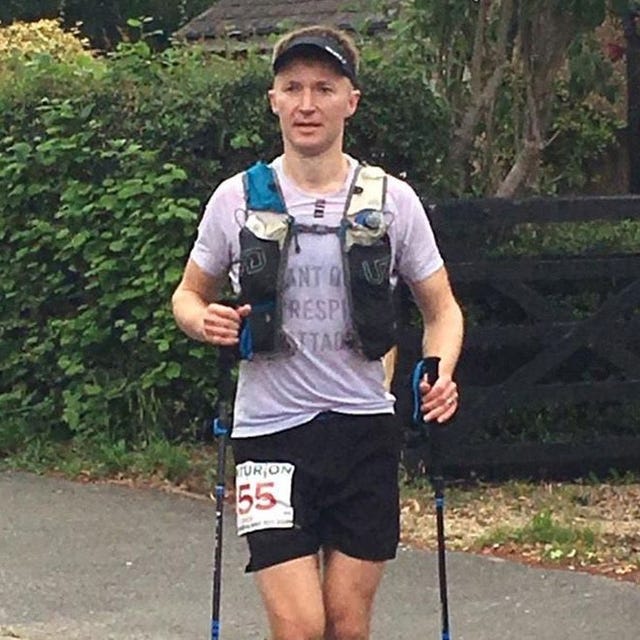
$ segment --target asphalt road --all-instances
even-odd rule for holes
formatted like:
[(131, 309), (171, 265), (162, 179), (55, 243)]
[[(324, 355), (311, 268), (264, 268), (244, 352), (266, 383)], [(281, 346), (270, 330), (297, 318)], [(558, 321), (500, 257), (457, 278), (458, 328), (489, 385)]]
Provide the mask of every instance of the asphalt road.
[[(0, 473), (0, 637), (30, 640), (193, 640), (209, 638), (214, 503), (153, 491), (106, 485), (89, 485), (19, 473)], [(640, 586), (573, 572), (543, 570), (470, 554), (450, 553), (447, 560), (452, 638), (456, 640), (638, 640), (640, 636)], [(403, 548), (387, 570), (376, 604), (372, 640), (440, 639), (440, 612), (436, 558), (433, 553)], [(264, 640), (268, 635), (253, 580), (243, 573), (246, 557), (243, 540), (236, 538), (230, 512), (225, 526), (222, 627), (222, 640)]]

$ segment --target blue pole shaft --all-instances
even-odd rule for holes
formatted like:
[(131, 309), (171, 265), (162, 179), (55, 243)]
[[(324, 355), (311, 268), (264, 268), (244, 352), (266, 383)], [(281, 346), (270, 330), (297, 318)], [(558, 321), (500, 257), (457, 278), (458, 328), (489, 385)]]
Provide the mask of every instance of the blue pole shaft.
[(211, 622), (211, 640), (219, 640), (221, 636), (220, 606), (221, 602), (222, 579), (222, 557), (225, 481), (226, 451), (227, 439), (230, 429), (233, 398), (233, 386), (231, 374), (235, 359), (234, 350), (227, 348), (220, 348), (218, 361), (219, 373), (218, 395), (219, 399), (219, 415), (213, 422), (213, 433), (218, 439), (217, 468), (217, 475), (215, 493), (215, 535), (213, 559), (212, 615)]
[[(447, 579), (446, 568), (445, 531), (444, 524), (444, 481), (442, 467), (442, 427), (436, 423), (429, 425), (430, 463), (432, 482), (434, 488), (437, 532), (437, 547), (439, 586), (441, 609), (441, 640), (450, 640)], [(426, 357), (423, 362), (423, 368), (429, 384), (433, 385), (438, 378), (439, 358), (433, 357)]]

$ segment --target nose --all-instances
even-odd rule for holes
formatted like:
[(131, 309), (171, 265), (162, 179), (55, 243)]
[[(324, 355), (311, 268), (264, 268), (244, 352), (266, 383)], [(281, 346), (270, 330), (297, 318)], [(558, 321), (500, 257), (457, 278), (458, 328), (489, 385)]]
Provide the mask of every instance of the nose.
[(313, 111), (315, 107), (314, 103), (313, 94), (310, 88), (307, 88), (302, 91), (300, 98), (300, 104), (299, 106), (300, 110), (307, 112), (309, 111)]

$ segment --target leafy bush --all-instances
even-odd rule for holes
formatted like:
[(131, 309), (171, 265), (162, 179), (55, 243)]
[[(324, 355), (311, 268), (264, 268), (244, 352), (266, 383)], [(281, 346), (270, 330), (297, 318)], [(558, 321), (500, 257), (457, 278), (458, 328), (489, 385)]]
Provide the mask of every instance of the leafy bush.
[[(175, 434), (190, 427), (192, 416), (186, 402), (195, 389), (183, 371), (183, 362), (197, 363), (205, 354), (176, 335), (167, 304), (178, 277), (197, 217), (198, 200), (178, 195), (188, 176), (176, 165), (158, 162), (158, 154), (125, 139), (102, 139), (91, 125), (89, 110), (82, 111), (70, 100), (52, 100), (39, 109), (46, 133), (31, 144), (5, 137), (0, 175), (6, 187), (0, 233), (3, 243), (1, 258), (5, 277), (0, 288), (10, 308), (2, 326), (2, 389), (12, 389), (0, 397), (4, 413), (24, 415), (23, 433), (63, 430), (89, 435), (102, 432), (114, 437), (149, 437), (152, 428)], [(204, 380), (204, 370), (195, 377)]]
[[(82, 86), (55, 82), (67, 77), (68, 66), (37, 59), (23, 76), (30, 101), (22, 105), (14, 87), (0, 97), (0, 102), (17, 107), (2, 111), (7, 134), (0, 142), (0, 222), (3, 316), (0, 332), (0, 411), (5, 418), (0, 428), (0, 450), (10, 450), (32, 436), (105, 435), (112, 439), (146, 440), (158, 432), (174, 435), (193, 433), (210, 410), (216, 393), (210, 384), (215, 355), (184, 339), (174, 326), (169, 307), (170, 294), (177, 283), (195, 228), (205, 187), (194, 188), (170, 145), (151, 146), (150, 123), (161, 122), (168, 109), (150, 112), (149, 102), (127, 92), (121, 74), (131, 72), (130, 88), (136, 86), (131, 64), (134, 56), (138, 75), (165, 87), (167, 60), (154, 61), (124, 48), (103, 75)], [(195, 114), (181, 105), (184, 114), (196, 121), (211, 118), (217, 93), (205, 86), (198, 96), (210, 109)]]
[(28, 59), (47, 54), (58, 60), (74, 61), (81, 54), (89, 55), (87, 51), (89, 44), (87, 39), (81, 36), (77, 29), (69, 30), (64, 30), (59, 21), (52, 19), (44, 19), (33, 22), (16, 22), (0, 28), (0, 61), (16, 56)]
[(170, 36), (179, 28), (212, 5), (212, 0), (180, 0), (169, 2), (164, 0), (79, 0), (3, 0), (0, 4), (0, 23), (10, 23), (16, 21), (30, 21), (44, 16), (57, 17), (68, 27), (77, 24), (83, 35), (91, 40), (92, 46), (101, 50), (113, 50), (122, 41), (135, 34), (135, 29), (130, 28), (129, 20), (141, 16), (153, 16), (153, 46), (165, 48), (169, 43)]

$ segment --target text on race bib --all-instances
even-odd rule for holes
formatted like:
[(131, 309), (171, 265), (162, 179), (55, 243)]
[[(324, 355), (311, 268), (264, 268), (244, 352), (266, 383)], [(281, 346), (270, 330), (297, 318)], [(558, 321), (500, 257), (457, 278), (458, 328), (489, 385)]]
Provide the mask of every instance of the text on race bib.
[(278, 528), (292, 528), (294, 523), (294, 510), (291, 504), (292, 483), (295, 468), (293, 464), (282, 462), (259, 462), (247, 461), (236, 466), (236, 500), (237, 532), (239, 536), (258, 530)]

